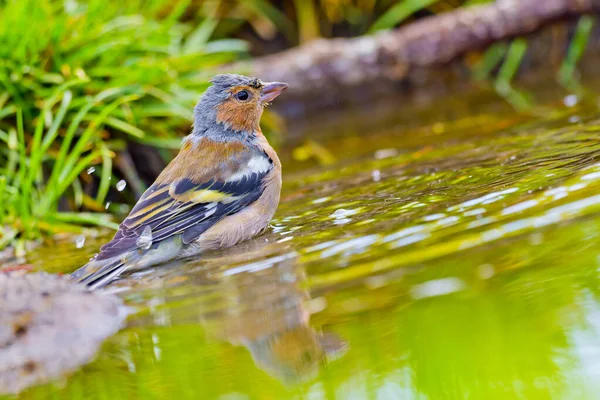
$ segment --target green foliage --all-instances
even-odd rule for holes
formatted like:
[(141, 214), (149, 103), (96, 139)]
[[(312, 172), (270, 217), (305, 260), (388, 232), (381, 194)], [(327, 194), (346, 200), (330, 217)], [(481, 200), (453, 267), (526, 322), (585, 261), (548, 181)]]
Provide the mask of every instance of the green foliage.
[(237, 40), (211, 40), (217, 21), (208, 17), (184, 24), (179, 20), (190, 3), (182, 0), (174, 4), (165, 0), (143, 0), (121, 1), (91, 0), (87, 2), (48, 0), (8, 0), (0, 4), (0, 84), (3, 90), (0, 99), (0, 143), (0, 194), (0, 248), (17, 238), (25, 240), (38, 237), (43, 232), (73, 231), (81, 223), (112, 226), (106, 215), (71, 213), (79, 210), (85, 198), (81, 184), (81, 173), (93, 164), (100, 164), (96, 198), (86, 200), (100, 210), (110, 186), (113, 151), (124, 146), (124, 142), (133, 141), (166, 147), (178, 146), (177, 131), (183, 126), (189, 127), (192, 107), (205, 87), (211, 68), (233, 59), (246, 50), (244, 43)]
[(394, 28), (419, 11), (428, 10), (434, 13), (450, 10), (463, 5), (464, 0), (296, 0), (288, 2), (278, 2), (263, 0), (238, 1), (240, 9), (239, 13), (250, 22), (260, 36), (269, 39), (279, 32), (292, 44), (302, 43), (320, 37), (332, 37), (340, 34), (356, 36), (375, 31)]
[(513, 41), (506, 52), (506, 56), (500, 67), (495, 84), (496, 91), (502, 96), (518, 110), (523, 111), (530, 109), (532, 107), (532, 103), (528, 97), (527, 94), (514, 88), (512, 82), (518, 71), (527, 50), (528, 45), (525, 39), (520, 38)]
[(582, 16), (578, 22), (571, 44), (568, 49), (567, 54), (562, 64), (558, 73), (558, 79), (563, 85), (577, 87), (578, 83), (575, 75), (577, 63), (585, 50), (594, 25), (594, 18), (590, 16)]
[(430, 5), (437, 2), (439, 0), (404, 0), (399, 2), (393, 6), (379, 18), (377, 20), (372, 26), (370, 30), (374, 31), (392, 28), (400, 23), (417, 11)]

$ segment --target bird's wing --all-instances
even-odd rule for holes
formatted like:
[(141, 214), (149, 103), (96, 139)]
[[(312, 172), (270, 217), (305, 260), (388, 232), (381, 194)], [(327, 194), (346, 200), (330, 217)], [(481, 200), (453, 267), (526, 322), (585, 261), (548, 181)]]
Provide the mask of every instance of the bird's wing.
[(135, 250), (144, 250), (157, 247), (160, 242), (175, 235), (181, 235), (183, 244), (191, 243), (210, 227), (226, 216), (234, 214), (258, 199), (264, 190), (263, 181), (272, 168), (273, 161), (263, 152), (245, 157), (237, 157), (236, 167), (223, 172), (223, 165), (213, 165), (214, 171), (208, 170), (203, 176), (208, 178), (185, 177), (169, 182), (161, 182), (160, 178), (146, 191), (120, 226), (114, 238), (102, 247), (95, 260), (105, 260)]

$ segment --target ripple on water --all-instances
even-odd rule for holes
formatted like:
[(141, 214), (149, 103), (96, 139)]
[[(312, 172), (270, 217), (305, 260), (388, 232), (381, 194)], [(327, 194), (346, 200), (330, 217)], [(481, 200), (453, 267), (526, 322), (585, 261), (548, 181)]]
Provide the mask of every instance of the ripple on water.
[[(592, 317), (597, 306), (600, 216), (600, 145), (596, 117), (586, 116), (577, 103), (577, 124), (570, 124), (565, 113), (517, 126), (520, 116), (501, 121), (492, 113), (409, 131), (403, 137), (388, 132), (379, 136), (348, 138), (358, 154), (339, 154), (339, 165), (295, 173), (287, 167), (281, 204), (268, 234), (236, 247), (136, 273), (115, 284), (121, 296), (144, 312), (133, 318), (129, 341), (119, 354), (126, 354), (127, 362), (120, 369), (100, 360), (95, 370), (137, 388), (148, 375), (151, 388), (159, 387), (172, 398), (185, 397), (193, 390), (208, 399), (235, 393), (249, 397), (287, 398), (291, 393), (266, 375), (286, 383), (309, 380), (302, 394), (315, 393), (315, 398), (377, 393), (389, 397), (465, 398), (547, 398), (566, 393), (566, 398), (583, 398), (577, 384), (585, 379), (599, 357), (589, 349), (599, 331)], [(346, 148), (347, 143), (339, 135), (328, 145), (331, 149)], [(322, 365), (343, 353), (341, 361), (319, 375)], [(72, 390), (86, 384), (83, 373)]]

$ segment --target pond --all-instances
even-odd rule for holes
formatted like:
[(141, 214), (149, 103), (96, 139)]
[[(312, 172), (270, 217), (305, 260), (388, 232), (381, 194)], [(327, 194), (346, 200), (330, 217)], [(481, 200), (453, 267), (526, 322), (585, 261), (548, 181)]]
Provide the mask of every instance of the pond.
[[(285, 172), (281, 204), (268, 234), (233, 248), (131, 275), (107, 288), (136, 310), (126, 328), (106, 342), (96, 360), (64, 380), (24, 391), (21, 399), (353, 399), (593, 399), (600, 392), (600, 350), (600, 117), (596, 100), (564, 93), (520, 114), (487, 91), (472, 91), (409, 109), (392, 100), (368, 110), (321, 116), (297, 124), (292, 139), (281, 151)], [(81, 250), (72, 239), (52, 249), (39, 249), (32, 260), (37, 269), (68, 273), (86, 261), (97, 249), (103, 239), (88, 239)]]

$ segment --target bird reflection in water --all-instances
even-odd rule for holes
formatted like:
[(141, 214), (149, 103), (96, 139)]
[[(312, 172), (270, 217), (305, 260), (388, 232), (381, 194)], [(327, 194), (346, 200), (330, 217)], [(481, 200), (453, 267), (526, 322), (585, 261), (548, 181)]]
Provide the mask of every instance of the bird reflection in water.
[[(153, 275), (151, 284), (166, 288), (166, 294), (160, 302), (164, 304), (177, 303), (177, 305), (152, 314), (155, 322), (166, 319), (163, 314), (167, 312), (169, 324), (176, 324), (198, 320), (204, 328), (209, 339), (228, 342), (236, 346), (243, 346), (249, 351), (257, 367), (286, 384), (300, 383), (314, 378), (321, 367), (345, 354), (349, 345), (334, 333), (321, 332), (310, 325), (309, 293), (306, 289), (306, 274), (296, 264), (297, 255), (293, 252), (281, 252), (281, 247), (277, 248), (277, 254), (257, 262), (247, 263), (247, 259), (256, 259), (250, 242), (241, 253), (227, 252), (228, 265), (237, 265), (224, 270), (219, 267), (223, 262), (223, 253), (212, 259), (205, 257), (197, 269), (186, 265), (175, 270), (183, 275), (176, 276), (170, 273), (162, 278)], [(177, 287), (177, 300), (171, 295), (173, 282)]]

